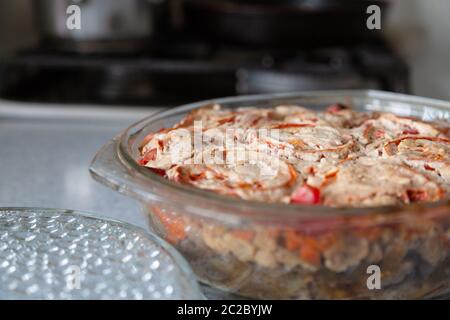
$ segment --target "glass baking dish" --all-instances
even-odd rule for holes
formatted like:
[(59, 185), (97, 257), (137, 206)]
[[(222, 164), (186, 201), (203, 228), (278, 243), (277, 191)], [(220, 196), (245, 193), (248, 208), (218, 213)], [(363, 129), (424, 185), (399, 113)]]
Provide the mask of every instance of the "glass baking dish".
[(219, 289), (252, 298), (291, 299), (392, 299), (433, 298), (445, 296), (450, 292), (450, 201), (402, 206), (342, 209), (281, 204), (270, 204), (235, 199), (171, 182), (136, 163), (142, 141), (148, 134), (173, 125), (182, 119), (189, 111), (216, 102), (226, 109), (247, 106), (265, 107), (283, 104), (296, 104), (321, 111), (331, 104), (342, 103), (360, 111), (382, 111), (429, 120), (449, 121), (450, 103), (431, 99), (377, 91), (328, 91), (270, 95), (249, 96), (211, 100), (182, 106), (159, 113), (136, 123), (109, 142), (98, 152), (90, 168), (94, 177), (102, 183), (141, 202), (153, 231), (171, 243), (185, 256), (201, 281)]

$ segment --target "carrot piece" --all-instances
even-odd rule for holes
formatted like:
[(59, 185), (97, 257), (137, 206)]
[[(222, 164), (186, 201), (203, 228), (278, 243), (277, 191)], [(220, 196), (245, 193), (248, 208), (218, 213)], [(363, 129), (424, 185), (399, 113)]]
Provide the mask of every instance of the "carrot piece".
[(319, 265), (321, 260), (321, 254), (317, 247), (313, 245), (307, 244), (306, 243), (301, 247), (300, 252), (300, 258), (305, 261), (315, 266)]
[(252, 231), (240, 230), (234, 230), (230, 233), (235, 237), (245, 241), (252, 241), (255, 235), (256, 234)]
[(336, 233), (326, 233), (317, 238), (317, 247), (321, 250), (319, 251), (323, 251), (327, 249), (333, 245), (337, 240), (337, 236)]
[(335, 241), (335, 235), (331, 234), (324, 235), (319, 238), (308, 236), (302, 235), (293, 230), (286, 230), (284, 233), (285, 246), (287, 250), (293, 251), (297, 251), (300, 259), (307, 262), (312, 265), (316, 266), (320, 264), (321, 260), (321, 256), (322, 252), (332, 245)]
[(295, 184), (297, 180), (298, 176), (298, 174), (294, 167), (290, 164), (289, 163), (287, 164), (290, 176), (290, 178), (289, 180), (286, 184), (287, 187), (289, 187)]
[(285, 245), (288, 250), (293, 251), (299, 249), (301, 244), (301, 236), (296, 232), (293, 230), (286, 230), (284, 234), (284, 239)]
[(152, 207), (152, 211), (158, 218), (164, 227), (166, 232), (166, 236), (165, 237), (168, 242), (175, 244), (186, 238), (185, 225), (182, 218), (167, 214), (163, 212), (158, 207)]

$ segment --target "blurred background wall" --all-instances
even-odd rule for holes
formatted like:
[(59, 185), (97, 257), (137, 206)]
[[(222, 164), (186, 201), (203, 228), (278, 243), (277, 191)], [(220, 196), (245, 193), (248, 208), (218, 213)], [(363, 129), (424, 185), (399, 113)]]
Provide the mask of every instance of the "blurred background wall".
[[(415, 94), (420, 95), (450, 100), (450, 0), (393, 0), (392, 9), (384, 28), (392, 43), (407, 60), (411, 68), (411, 79), (412, 89)], [(39, 0), (0, 0), (0, 52), (2, 53), (32, 44), (36, 39), (36, 34), (32, 22), (31, 1)]]
[(407, 60), (411, 68), (411, 76), (412, 88), (414, 93), (420, 95), (450, 100), (450, 1), (446, 0), (394, 0), (393, 10), (390, 16), (387, 31), (392, 43)]
[(33, 28), (31, 2), (37, 0), (0, 0), (0, 52), (9, 51), (21, 46), (26, 46), (32, 44), (36, 39), (36, 33)]

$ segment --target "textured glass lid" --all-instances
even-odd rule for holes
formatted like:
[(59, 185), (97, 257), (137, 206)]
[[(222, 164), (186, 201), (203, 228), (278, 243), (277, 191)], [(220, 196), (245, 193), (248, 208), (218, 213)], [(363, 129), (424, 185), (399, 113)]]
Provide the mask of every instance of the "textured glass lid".
[(175, 250), (163, 241), (141, 229), (125, 223), (72, 211), (63, 210), (26, 208), (0, 208), (0, 299), (201, 299), (202, 297), (194, 276), (187, 264)]

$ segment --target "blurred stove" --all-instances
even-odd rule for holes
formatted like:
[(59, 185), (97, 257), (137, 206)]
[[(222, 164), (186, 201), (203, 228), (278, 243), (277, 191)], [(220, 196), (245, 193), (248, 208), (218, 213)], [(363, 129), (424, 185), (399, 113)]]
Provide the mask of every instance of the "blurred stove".
[(0, 64), (0, 97), (19, 101), (79, 103), (114, 105), (150, 105), (169, 106), (202, 99), (234, 95), (324, 89), (377, 89), (407, 93), (408, 89), (408, 68), (405, 62), (392, 51), (387, 44), (380, 40), (341, 46), (331, 46), (290, 49), (256, 48), (229, 45), (219, 45), (181, 37), (158, 42), (158, 47), (149, 48), (138, 53), (122, 54), (64, 52), (40, 47), (19, 52), (3, 60)]

